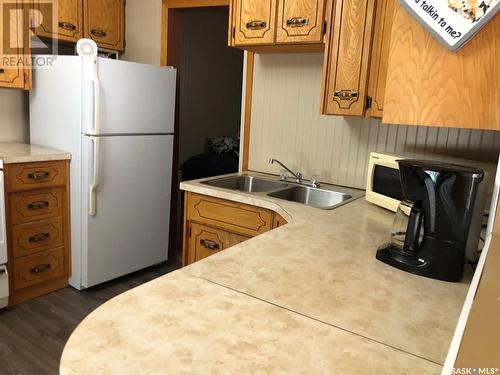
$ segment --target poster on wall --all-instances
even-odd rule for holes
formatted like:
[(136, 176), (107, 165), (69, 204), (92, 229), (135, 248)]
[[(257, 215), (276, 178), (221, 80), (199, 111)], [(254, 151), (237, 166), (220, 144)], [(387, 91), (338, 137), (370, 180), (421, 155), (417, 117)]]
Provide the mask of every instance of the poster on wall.
[(458, 50), (469, 40), (497, 13), (500, 8), (500, 0), (400, 0), (401, 4), (425, 27), (445, 46), (452, 51)]

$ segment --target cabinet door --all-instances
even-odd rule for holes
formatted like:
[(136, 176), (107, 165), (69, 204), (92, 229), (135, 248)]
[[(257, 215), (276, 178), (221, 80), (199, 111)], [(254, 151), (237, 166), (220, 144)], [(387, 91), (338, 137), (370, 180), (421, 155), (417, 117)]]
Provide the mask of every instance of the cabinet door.
[(274, 213), (273, 224), (273, 229), (274, 229), (287, 224), (288, 223), (280, 214), (276, 213)]
[(279, 0), (278, 8), (276, 44), (303, 43), (322, 43), (323, 35), (325, 0)]
[(366, 116), (382, 118), (383, 104), (385, 95), (385, 91), (390, 42), (395, 3), (395, 0), (387, 0), (383, 1), (377, 1), (375, 17), (375, 21), (371, 57), (371, 61), (367, 94), (369, 104), (366, 112)]
[[(1, 8), (0, 15), (2, 19), (0, 23), (3, 31), (0, 40), (0, 87), (28, 89), (31, 87), (30, 51), (30, 44), (29, 33), (26, 32), (28, 23), (28, 9), (24, 6), (24, 12), (15, 12), (19, 9), (23, 9), (23, 2), (19, 0), (15, 2), (11, 1), (0, 0), (0, 6)], [(10, 26), (8, 36), (5, 32), (7, 26), (3, 24), (9, 20)]]
[(195, 262), (214, 254), (229, 247), (229, 233), (223, 230), (218, 229), (194, 223), (190, 223), (189, 226), (188, 264)]
[(42, 16), (39, 27), (35, 31), (37, 35), (44, 37), (73, 42), (76, 42), (83, 37), (82, 24), (82, 0), (58, 0), (54, 2), (58, 8), (57, 21), (50, 23), (51, 17), (47, 17), (46, 13), (52, 10), (46, 6), (47, 2), (43, 1), (37, 0), (36, 4), (37, 8)]
[(233, 16), (235, 21), (233, 35), (234, 33), (234, 44), (237, 46), (252, 45), (265, 45), (273, 44), (275, 40), (276, 0), (234, 0), (234, 12)]
[(388, 66), (387, 82), (384, 105), (383, 122), (390, 124), (400, 124), (463, 128), (500, 129), (499, 91), (500, 79), (500, 16), (496, 15), (467, 43), (457, 51), (450, 51), (442, 45), (406, 11), (404, 7), (397, 5), (394, 16)]
[(374, 15), (375, 0), (337, 0), (333, 9), (331, 28), (331, 34), (328, 43), (324, 76), (326, 80), (325, 89), (325, 96), (323, 114), (360, 116), (364, 115), (371, 41)]
[(251, 238), (251, 237), (241, 235), (232, 233), (229, 233), (229, 247), (236, 245), (247, 240)]
[(85, 37), (91, 38), (101, 47), (120, 51), (124, 51), (124, 0), (84, 0), (84, 33)]

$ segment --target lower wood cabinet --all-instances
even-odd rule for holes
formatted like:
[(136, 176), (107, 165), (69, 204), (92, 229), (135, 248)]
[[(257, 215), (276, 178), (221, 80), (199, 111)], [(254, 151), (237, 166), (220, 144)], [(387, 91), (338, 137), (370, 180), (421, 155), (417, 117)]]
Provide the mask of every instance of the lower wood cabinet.
[(186, 192), (185, 197), (184, 220), (183, 261), (183, 265), (188, 265), (202, 259), (240, 243), (250, 238), (282, 225), (286, 224), (286, 220), (278, 214), (266, 209), (194, 193)]
[(9, 304), (13, 305), (67, 286), (70, 269), (70, 229), (69, 206), (69, 160), (11, 164), (4, 165), (6, 200), (6, 212), (8, 248), (8, 265), (10, 290)]

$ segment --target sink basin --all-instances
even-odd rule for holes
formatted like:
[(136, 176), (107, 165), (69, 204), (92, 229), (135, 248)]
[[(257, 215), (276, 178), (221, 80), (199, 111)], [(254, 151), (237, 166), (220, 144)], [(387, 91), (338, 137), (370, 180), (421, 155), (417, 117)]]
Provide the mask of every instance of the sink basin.
[(357, 198), (345, 193), (303, 186), (294, 186), (266, 194), (272, 197), (304, 204), (318, 208), (325, 209), (332, 209)]
[(234, 176), (230, 177), (217, 179), (201, 182), (209, 185), (232, 190), (236, 190), (246, 192), (269, 192), (281, 188), (287, 187), (289, 185), (287, 183), (262, 179), (256, 177), (250, 176)]

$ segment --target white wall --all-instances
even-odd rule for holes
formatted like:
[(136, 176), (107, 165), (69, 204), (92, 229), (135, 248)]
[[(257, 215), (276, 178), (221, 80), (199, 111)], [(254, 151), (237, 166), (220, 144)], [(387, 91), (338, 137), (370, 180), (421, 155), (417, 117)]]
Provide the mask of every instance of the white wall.
[(161, 31), (161, 22), (162, 0), (126, 0), (126, 45), (125, 52), (122, 57), (125, 60), (156, 65), (160, 65)]
[(25, 98), (26, 94), (23, 90), (0, 89), (0, 142), (29, 142), (28, 122), (27, 118), (28, 114), (27, 109), (27, 101)]
[(417, 151), (427, 153), (439, 152), (478, 159), (497, 161), (500, 145), (500, 132), (458, 129), (388, 125), (381, 124), (379, 120), (334, 116), (323, 116), (319, 114), (323, 53), (310, 53), (308, 54), (256, 54), (255, 64), (250, 142), (249, 169), (257, 171), (279, 174), (279, 167), (267, 164), (270, 157), (279, 159), (294, 170), (301, 171), (307, 176), (319, 173), (321, 181), (361, 188), (365, 186), (366, 166), (369, 152), (373, 150), (398, 151)]

